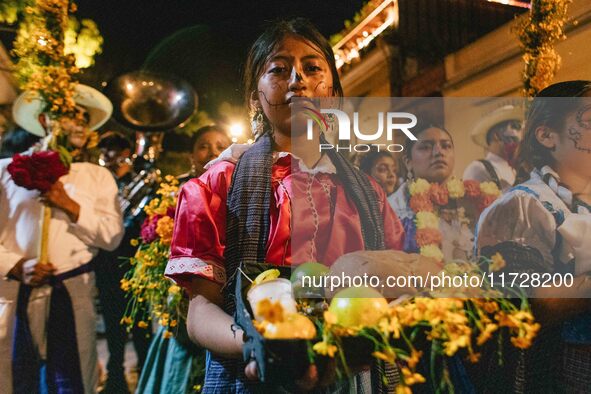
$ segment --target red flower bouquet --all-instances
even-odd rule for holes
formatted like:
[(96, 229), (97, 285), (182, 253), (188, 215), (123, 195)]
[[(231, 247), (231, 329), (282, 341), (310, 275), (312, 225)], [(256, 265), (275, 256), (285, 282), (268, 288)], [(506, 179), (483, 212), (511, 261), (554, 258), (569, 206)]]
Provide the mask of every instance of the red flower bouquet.
[(37, 190), (43, 193), (47, 192), (56, 181), (62, 176), (68, 174), (68, 169), (61, 160), (59, 154), (54, 151), (41, 151), (26, 155), (14, 154), (12, 162), (6, 167), (16, 185), (31, 190)]

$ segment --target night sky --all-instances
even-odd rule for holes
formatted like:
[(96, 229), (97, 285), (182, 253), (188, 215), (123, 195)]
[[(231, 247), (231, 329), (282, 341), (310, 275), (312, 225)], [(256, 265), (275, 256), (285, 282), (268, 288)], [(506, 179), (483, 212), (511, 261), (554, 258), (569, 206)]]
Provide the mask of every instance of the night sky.
[[(97, 57), (97, 65), (92, 69), (85, 71), (81, 81), (97, 86), (123, 73), (139, 69), (146, 64), (146, 59), (150, 56), (149, 68), (156, 71), (171, 73), (190, 81), (197, 90), (202, 108), (213, 110), (224, 100), (238, 105), (241, 101), (241, 73), (248, 48), (267, 22), (278, 18), (305, 17), (311, 20), (326, 37), (341, 30), (345, 20), (350, 19), (361, 9), (364, 0), (303, 0), (281, 1), (254, 0), (250, 1), (170, 0), (79, 0), (77, 18), (91, 18), (96, 22), (104, 38), (103, 53)], [(176, 38), (162, 45), (164, 39), (175, 34)]]

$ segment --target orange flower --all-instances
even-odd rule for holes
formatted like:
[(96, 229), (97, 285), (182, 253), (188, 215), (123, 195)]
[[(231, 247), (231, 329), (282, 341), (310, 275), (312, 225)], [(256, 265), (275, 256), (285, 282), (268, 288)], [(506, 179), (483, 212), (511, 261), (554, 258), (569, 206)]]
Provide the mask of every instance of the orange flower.
[(409, 204), (411, 209), (415, 212), (425, 211), (432, 212), (433, 208), (432, 202), (427, 194), (418, 194), (411, 197)]
[(449, 199), (449, 195), (446, 187), (440, 185), (436, 183), (432, 183), (430, 189), (430, 197), (434, 204), (436, 204), (440, 206), (444, 206), (448, 204)]
[(480, 188), (480, 184), (476, 181), (472, 180), (464, 180), (465, 194), (469, 197), (474, 198), (480, 196), (481, 192)]
[(416, 242), (419, 247), (433, 244), (438, 245), (442, 242), (442, 237), (441, 233), (438, 229), (430, 228), (424, 228), (422, 229), (418, 229), (416, 233)]

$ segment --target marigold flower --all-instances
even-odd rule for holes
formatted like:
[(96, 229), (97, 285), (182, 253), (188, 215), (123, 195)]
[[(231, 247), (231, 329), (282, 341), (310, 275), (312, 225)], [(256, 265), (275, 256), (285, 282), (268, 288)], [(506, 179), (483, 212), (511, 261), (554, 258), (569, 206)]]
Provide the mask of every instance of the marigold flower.
[(401, 370), (403, 377), (404, 383), (408, 385), (412, 385), (418, 383), (423, 383), (426, 381), (424, 377), (418, 373), (414, 372), (412, 372), (409, 368), (403, 367)]
[(464, 180), (463, 183), (464, 183), (465, 193), (468, 197), (473, 198), (480, 196), (481, 192), (480, 185), (477, 181), (471, 180)]
[(498, 325), (492, 323), (485, 326), (484, 330), (481, 331), (477, 338), (477, 345), (480, 346), (489, 340), (494, 332), (498, 329)]
[(429, 190), (431, 186), (425, 179), (420, 178), (410, 183), (409, 188), (409, 192), (411, 196), (413, 196), (419, 194), (427, 193)]
[(391, 364), (394, 364), (396, 360), (396, 355), (393, 349), (392, 349), (388, 347), (382, 351), (376, 351), (372, 353), (372, 356), (376, 358), (384, 361)]
[(441, 244), (442, 238), (441, 232), (437, 229), (431, 228), (423, 228), (417, 230), (416, 235), (416, 242), (419, 247), (430, 245), (437, 245)]
[(313, 345), (313, 350), (317, 353), (324, 356), (328, 356), (332, 358), (337, 353), (338, 349), (336, 346), (323, 341), (317, 343)]
[(434, 259), (437, 261), (443, 261), (444, 257), (443, 253), (439, 247), (435, 245), (427, 245), (420, 248), (420, 254), (426, 257), (429, 257)]
[(463, 182), (458, 179), (454, 177), (452, 177), (446, 184), (449, 196), (449, 198), (454, 199), (458, 199), (464, 197), (465, 193), (464, 185)]
[(174, 227), (174, 220), (168, 216), (164, 216), (158, 220), (156, 228), (156, 232), (160, 238), (161, 243), (165, 245), (170, 245), (172, 238), (173, 231)]
[(484, 182), (480, 183), (480, 189), (482, 193), (491, 196), (497, 197), (501, 194), (499, 189), (496, 183), (490, 181), (488, 182)]
[(433, 210), (433, 204), (431, 200), (427, 194), (418, 194), (411, 197), (409, 203), (410, 208), (415, 212), (419, 212), (423, 211), (432, 212)]
[(443, 186), (436, 183), (431, 184), (429, 193), (430, 197), (434, 204), (441, 206), (447, 205), (449, 201), (449, 197), (447, 189)]
[(148, 327), (148, 323), (144, 321), (140, 321), (139, 323), (138, 321), (138, 327), (144, 329)]
[(409, 387), (402, 384), (398, 384), (396, 387), (395, 392), (395, 394), (412, 394), (412, 390)]
[(279, 301), (273, 302), (266, 298), (258, 302), (256, 309), (256, 314), (262, 317), (266, 321), (270, 323), (275, 323), (283, 321), (283, 307)]
[(167, 330), (163, 333), (163, 338), (165, 339), (169, 339), (173, 337), (173, 333), (171, 331)]
[(416, 223), (417, 229), (431, 228), (438, 229), (439, 227), (439, 218), (434, 213), (430, 212), (416, 212)]

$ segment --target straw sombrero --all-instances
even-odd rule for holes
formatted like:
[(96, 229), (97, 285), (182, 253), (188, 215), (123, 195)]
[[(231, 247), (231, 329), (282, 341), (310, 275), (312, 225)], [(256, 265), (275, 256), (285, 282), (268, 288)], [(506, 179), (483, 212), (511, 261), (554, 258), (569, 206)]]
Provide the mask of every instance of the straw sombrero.
[(471, 137), (474, 143), (483, 147), (486, 148), (488, 147), (486, 136), (489, 130), (496, 125), (504, 121), (515, 120), (523, 121), (524, 117), (524, 110), (522, 106), (508, 105), (504, 105), (487, 114), (482, 117), (473, 129), (471, 133)]
[[(38, 119), (43, 109), (43, 101), (38, 92), (32, 91), (24, 91), (14, 102), (12, 111), (14, 120), (20, 127), (33, 134), (42, 137), (46, 135), (45, 131)], [(110, 117), (113, 111), (113, 107), (109, 99), (96, 89), (86, 85), (78, 84), (75, 89), (75, 94), (74, 99), (77, 105), (84, 107), (87, 111), (90, 119), (89, 124), (90, 129), (95, 130), (104, 124)]]

